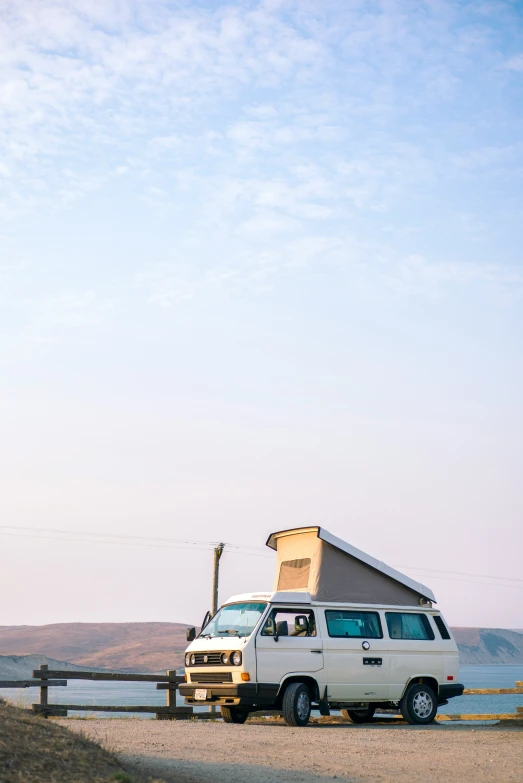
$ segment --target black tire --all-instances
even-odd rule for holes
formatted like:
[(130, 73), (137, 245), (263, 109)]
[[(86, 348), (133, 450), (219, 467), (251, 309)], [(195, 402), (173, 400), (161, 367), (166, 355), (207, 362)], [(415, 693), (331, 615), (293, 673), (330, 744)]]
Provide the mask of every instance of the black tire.
[(352, 721), (353, 723), (358, 724), (368, 723), (373, 721), (376, 707), (372, 705), (367, 705), (369, 706), (359, 709), (342, 709), (341, 712), (344, 717)]
[(436, 715), (438, 706), (437, 702), (437, 698), (432, 688), (425, 684), (412, 684), (407, 690), (400, 702), (400, 709), (403, 717), (408, 723), (425, 725), (433, 722)]
[(284, 720), (289, 726), (298, 727), (302, 727), (306, 726), (309, 720), (311, 711), (311, 703), (309, 689), (304, 683), (294, 682), (288, 685), (283, 696), (282, 711)]
[(247, 719), (249, 714), (247, 710), (244, 710), (240, 708), (233, 707), (229, 707), (221, 706), (221, 714), (224, 722), (227, 723), (243, 724)]

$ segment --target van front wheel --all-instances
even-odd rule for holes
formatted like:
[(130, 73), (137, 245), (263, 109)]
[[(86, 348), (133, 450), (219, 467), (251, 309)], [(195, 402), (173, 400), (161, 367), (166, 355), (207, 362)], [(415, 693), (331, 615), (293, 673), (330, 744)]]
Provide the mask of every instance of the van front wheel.
[(434, 721), (437, 711), (437, 701), (435, 693), (430, 686), (423, 684), (413, 684), (407, 690), (404, 696), (400, 702), (401, 713), (405, 720), (411, 724), (428, 724)]
[(357, 709), (342, 709), (341, 712), (344, 717), (351, 720), (353, 723), (360, 724), (371, 722), (373, 719), (376, 707), (371, 705), (370, 705), (365, 708)]
[(229, 707), (221, 706), (221, 713), (224, 723), (230, 723), (243, 724), (247, 719), (249, 713), (245, 710), (233, 707)]
[(298, 727), (302, 727), (306, 726), (309, 720), (311, 709), (311, 704), (309, 690), (304, 683), (296, 682), (292, 682), (286, 689), (283, 697), (282, 710), (284, 720), (289, 726)]

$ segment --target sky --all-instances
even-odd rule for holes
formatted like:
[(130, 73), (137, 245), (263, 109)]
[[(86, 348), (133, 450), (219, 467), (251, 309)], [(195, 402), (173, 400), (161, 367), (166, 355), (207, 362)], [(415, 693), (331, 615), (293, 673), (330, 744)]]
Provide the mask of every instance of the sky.
[(432, 587), (444, 616), (454, 625), (523, 628), (523, 422), (523, 3), (481, 0), (245, 0), (241, 1), (5, 0), (0, 5), (0, 526), (0, 625), (82, 621), (169, 621), (198, 623), (211, 603), (212, 543), (224, 540), (228, 545), (221, 561), (220, 596), (272, 588), (274, 557), (263, 545), (274, 530), (316, 524)]

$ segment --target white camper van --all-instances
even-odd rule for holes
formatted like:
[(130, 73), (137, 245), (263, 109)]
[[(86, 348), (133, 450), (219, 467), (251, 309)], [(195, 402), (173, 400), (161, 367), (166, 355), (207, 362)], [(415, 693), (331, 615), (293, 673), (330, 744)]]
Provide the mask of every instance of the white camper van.
[(225, 722), (244, 723), (250, 712), (271, 709), (280, 710), (289, 726), (306, 726), (313, 708), (327, 716), (331, 709), (339, 709), (356, 724), (372, 720), (376, 708), (399, 708), (407, 722), (425, 724), (434, 720), (438, 706), (463, 693), (463, 685), (458, 683), (458, 649), (440, 612), (433, 608), (434, 596), (429, 589), (316, 526), (272, 533), (266, 544), (277, 551), (276, 581), (273, 592), (253, 593), (231, 597), (195, 637), (195, 629), (188, 629), (189, 646), (185, 653), (186, 682), (178, 686), (188, 705), (219, 705)]

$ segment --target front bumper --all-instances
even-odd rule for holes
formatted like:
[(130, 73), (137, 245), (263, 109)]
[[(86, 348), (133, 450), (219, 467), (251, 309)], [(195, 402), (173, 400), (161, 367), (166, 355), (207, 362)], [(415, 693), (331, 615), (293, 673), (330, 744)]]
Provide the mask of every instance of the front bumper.
[(447, 700), (451, 698), (461, 696), (464, 690), (464, 685), (457, 683), (450, 684), (440, 684), (439, 689), (439, 700)]
[[(253, 707), (266, 707), (274, 704), (279, 688), (278, 684), (243, 683), (239, 684), (203, 684), (183, 683), (178, 686), (179, 694), (185, 697), (185, 704), (196, 705), (219, 705)], [(207, 690), (207, 698), (203, 700), (195, 700), (195, 691), (197, 690)]]

